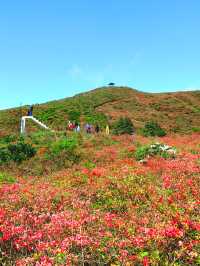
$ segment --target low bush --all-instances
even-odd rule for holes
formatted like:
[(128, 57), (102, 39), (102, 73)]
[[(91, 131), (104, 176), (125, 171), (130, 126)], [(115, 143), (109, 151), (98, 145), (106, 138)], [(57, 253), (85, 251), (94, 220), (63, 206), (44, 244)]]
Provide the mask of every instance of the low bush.
[(12, 142), (16, 140), (17, 139), (16, 135), (7, 135), (5, 136), (0, 138), (0, 144), (7, 144)]
[(147, 146), (140, 146), (142, 147), (138, 147), (134, 155), (136, 159), (137, 160), (139, 161), (145, 159), (149, 154), (149, 147)]
[(68, 139), (67, 138), (65, 139), (61, 139), (53, 143), (52, 142), (51, 148), (52, 149), (50, 149), (53, 154), (57, 155), (62, 151), (64, 150), (67, 151), (71, 152), (72, 151), (76, 148), (77, 144), (77, 141), (74, 139), (70, 139), (72, 138)]
[(176, 149), (167, 145), (158, 143), (156, 143), (154, 144), (149, 145), (138, 147), (138, 148), (135, 153), (135, 157), (137, 161), (143, 160), (148, 157), (158, 155), (165, 159), (170, 158), (175, 158), (176, 154)]
[(5, 173), (0, 173), (0, 184), (3, 183), (7, 183), (11, 184), (16, 182), (16, 179), (13, 177)]
[(134, 127), (132, 121), (127, 117), (122, 117), (114, 124), (113, 129), (113, 133), (116, 135), (128, 134), (132, 134), (134, 131)]
[(9, 144), (6, 146), (0, 148), (0, 164), (4, 163), (8, 163), (9, 161), (13, 161), (19, 163), (32, 157), (36, 154), (36, 149), (30, 144), (22, 142), (20, 142), (13, 144)]
[(57, 162), (59, 157), (61, 161), (62, 161), (66, 160), (71, 161), (74, 163), (78, 161), (79, 159), (79, 155), (77, 151), (77, 148), (80, 143), (79, 144), (79, 140), (77, 136), (73, 136), (66, 138), (62, 138), (56, 141), (51, 143), (46, 153), (46, 158), (52, 160), (56, 160)]
[(24, 160), (28, 159), (32, 157), (36, 154), (36, 150), (35, 149), (32, 145), (27, 143), (19, 142), (20, 143), (13, 144), (9, 144), (7, 148), (10, 153), (11, 159), (12, 160), (19, 163)]
[(142, 130), (142, 134), (147, 137), (150, 136), (157, 136), (161, 137), (166, 135), (166, 133), (164, 129), (162, 129), (158, 123), (154, 121), (150, 121), (146, 123), (144, 128)]
[(192, 129), (192, 132), (197, 133), (199, 133), (200, 131), (200, 127), (192, 127), (191, 131)]
[(6, 163), (10, 161), (11, 159), (11, 155), (7, 148), (5, 147), (1, 147), (0, 150), (0, 164)]

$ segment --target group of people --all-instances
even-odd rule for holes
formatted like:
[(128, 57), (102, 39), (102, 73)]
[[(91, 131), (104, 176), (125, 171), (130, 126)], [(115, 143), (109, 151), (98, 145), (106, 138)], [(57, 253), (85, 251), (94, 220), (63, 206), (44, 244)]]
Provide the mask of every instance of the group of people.
[(71, 131), (80, 132), (80, 126), (76, 121), (75, 123), (70, 121), (69, 121), (67, 126), (67, 130)]
[[(99, 125), (97, 123), (95, 126), (91, 124), (87, 123), (86, 123), (84, 127), (84, 131), (88, 134), (96, 133), (98, 134), (101, 130)], [(81, 130), (81, 129), (80, 125), (76, 122), (74, 122), (68, 121), (67, 130), (70, 131), (80, 132)], [(109, 135), (109, 127), (107, 124), (106, 129), (106, 134)]]
[(85, 125), (85, 129), (86, 133), (90, 134), (96, 132), (94, 133), (99, 133), (100, 132), (100, 128), (99, 125), (94, 126), (88, 123)]
[[(84, 127), (85, 132), (89, 134), (96, 133), (98, 134), (101, 130), (100, 126), (97, 123), (95, 126), (91, 124), (87, 123), (86, 123)], [(81, 128), (79, 124), (80, 123), (68, 121), (67, 130), (67, 131), (71, 131), (80, 132), (81, 130)], [(28, 113), (27, 111), (27, 116), (33, 116), (33, 105), (32, 105), (30, 107), (29, 105)], [(110, 132), (109, 127), (107, 124), (106, 129), (106, 133), (108, 136)]]

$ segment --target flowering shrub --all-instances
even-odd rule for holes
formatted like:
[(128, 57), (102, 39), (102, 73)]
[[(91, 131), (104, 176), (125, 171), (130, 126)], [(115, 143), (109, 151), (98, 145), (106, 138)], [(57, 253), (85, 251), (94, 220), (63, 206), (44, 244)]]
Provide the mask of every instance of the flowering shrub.
[(150, 156), (159, 155), (163, 158), (175, 158), (176, 154), (176, 149), (167, 145), (158, 143), (153, 144), (139, 147), (136, 151), (135, 153), (135, 157), (137, 161), (141, 160), (145, 159), (145, 158)]
[[(94, 152), (94, 146), (90, 147), (92, 152), (90, 158), (94, 162), (91, 168), (86, 164), (76, 165), (72, 168), (64, 170), (47, 177), (37, 177), (31, 176), (25, 179), (18, 176), (16, 182), (0, 184), (0, 264), (21, 266), (82, 265), (139, 265), (143, 266), (158, 265), (199, 265), (200, 257), (200, 197), (199, 193), (200, 181), (200, 153), (193, 154), (181, 148), (183, 141), (180, 140), (173, 144), (180, 149), (180, 154), (174, 160), (164, 159), (160, 157), (150, 157), (146, 165), (141, 165), (132, 158), (117, 156), (126, 145), (128, 150), (133, 150), (133, 142), (126, 137), (118, 137), (118, 143), (105, 149), (105, 158), (96, 160), (96, 156), (100, 151)], [(197, 139), (189, 136), (184, 138), (184, 143), (187, 139), (192, 148)], [(168, 137), (167, 144), (175, 141)], [(196, 150), (200, 149), (197, 145)]]

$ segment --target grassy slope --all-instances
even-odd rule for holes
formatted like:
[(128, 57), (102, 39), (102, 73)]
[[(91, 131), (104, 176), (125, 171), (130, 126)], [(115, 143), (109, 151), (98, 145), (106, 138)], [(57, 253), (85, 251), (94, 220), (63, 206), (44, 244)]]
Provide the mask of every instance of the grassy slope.
[[(46, 103), (35, 106), (34, 115), (42, 121), (54, 129), (61, 130), (65, 129), (68, 113), (71, 110), (81, 111), (81, 120), (84, 121), (86, 117), (93, 115), (96, 112), (104, 113), (108, 118), (111, 123), (113, 121), (118, 117), (122, 115), (127, 115), (132, 119), (137, 129), (138, 128), (142, 127), (147, 120), (153, 119), (158, 121), (162, 126), (168, 130), (177, 131), (187, 131), (193, 128), (200, 128), (200, 91), (190, 92), (163, 93), (157, 94), (139, 92), (130, 88), (122, 87), (108, 87), (104, 88), (101, 88), (77, 95), (73, 97)], [(27, 111), (27, 106), (20, 108), (16, 108), (0, 111), (0, 135), (9, 133), (18, 132), (19, 128), (19, 121), (21, 114), (25, 115)], [(34, 129), (34, 127), (29, 123), (29, 129)]]

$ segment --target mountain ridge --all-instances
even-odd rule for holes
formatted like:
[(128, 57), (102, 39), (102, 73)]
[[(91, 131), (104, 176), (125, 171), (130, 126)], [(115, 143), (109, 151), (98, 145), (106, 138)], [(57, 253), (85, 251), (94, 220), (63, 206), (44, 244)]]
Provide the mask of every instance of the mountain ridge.
[[(115, 120), (121, 116), (127, 116), (131, 118), (135, 125), (136, 129), (138, 129), (144, 125), (146, 121), (153, 120), (157, 121), (160, 124), (169, 132), (181, 132), (186, 133), (200, 128), (200, 91), (188, 91), (160, 93), (150, 93), (144, 92), (128, 87), (123, 87), (111, 86), (109, 87), (101, 87), (66, 98), (35, 105), (34, 110), (34, 115), (43, 122), (56, 130), (65, 130), (66, 124), (70, 114), (80, 114), (79, 120), (83, 122), (89, 119), (93, 122), (98, 122), (103, 125), (107, 122), (112, 124)], [(22, 107), (0, 110), (0, 134), (4, 134), (17, 133), (19, 130), (19, 123), (21, 115), (26, 115), (27, 110), (27, 106)], [(29, 125), (30, 131), (35, 129), (34, 125)], [(96, 117), (94, 120), (92, 116)]]

